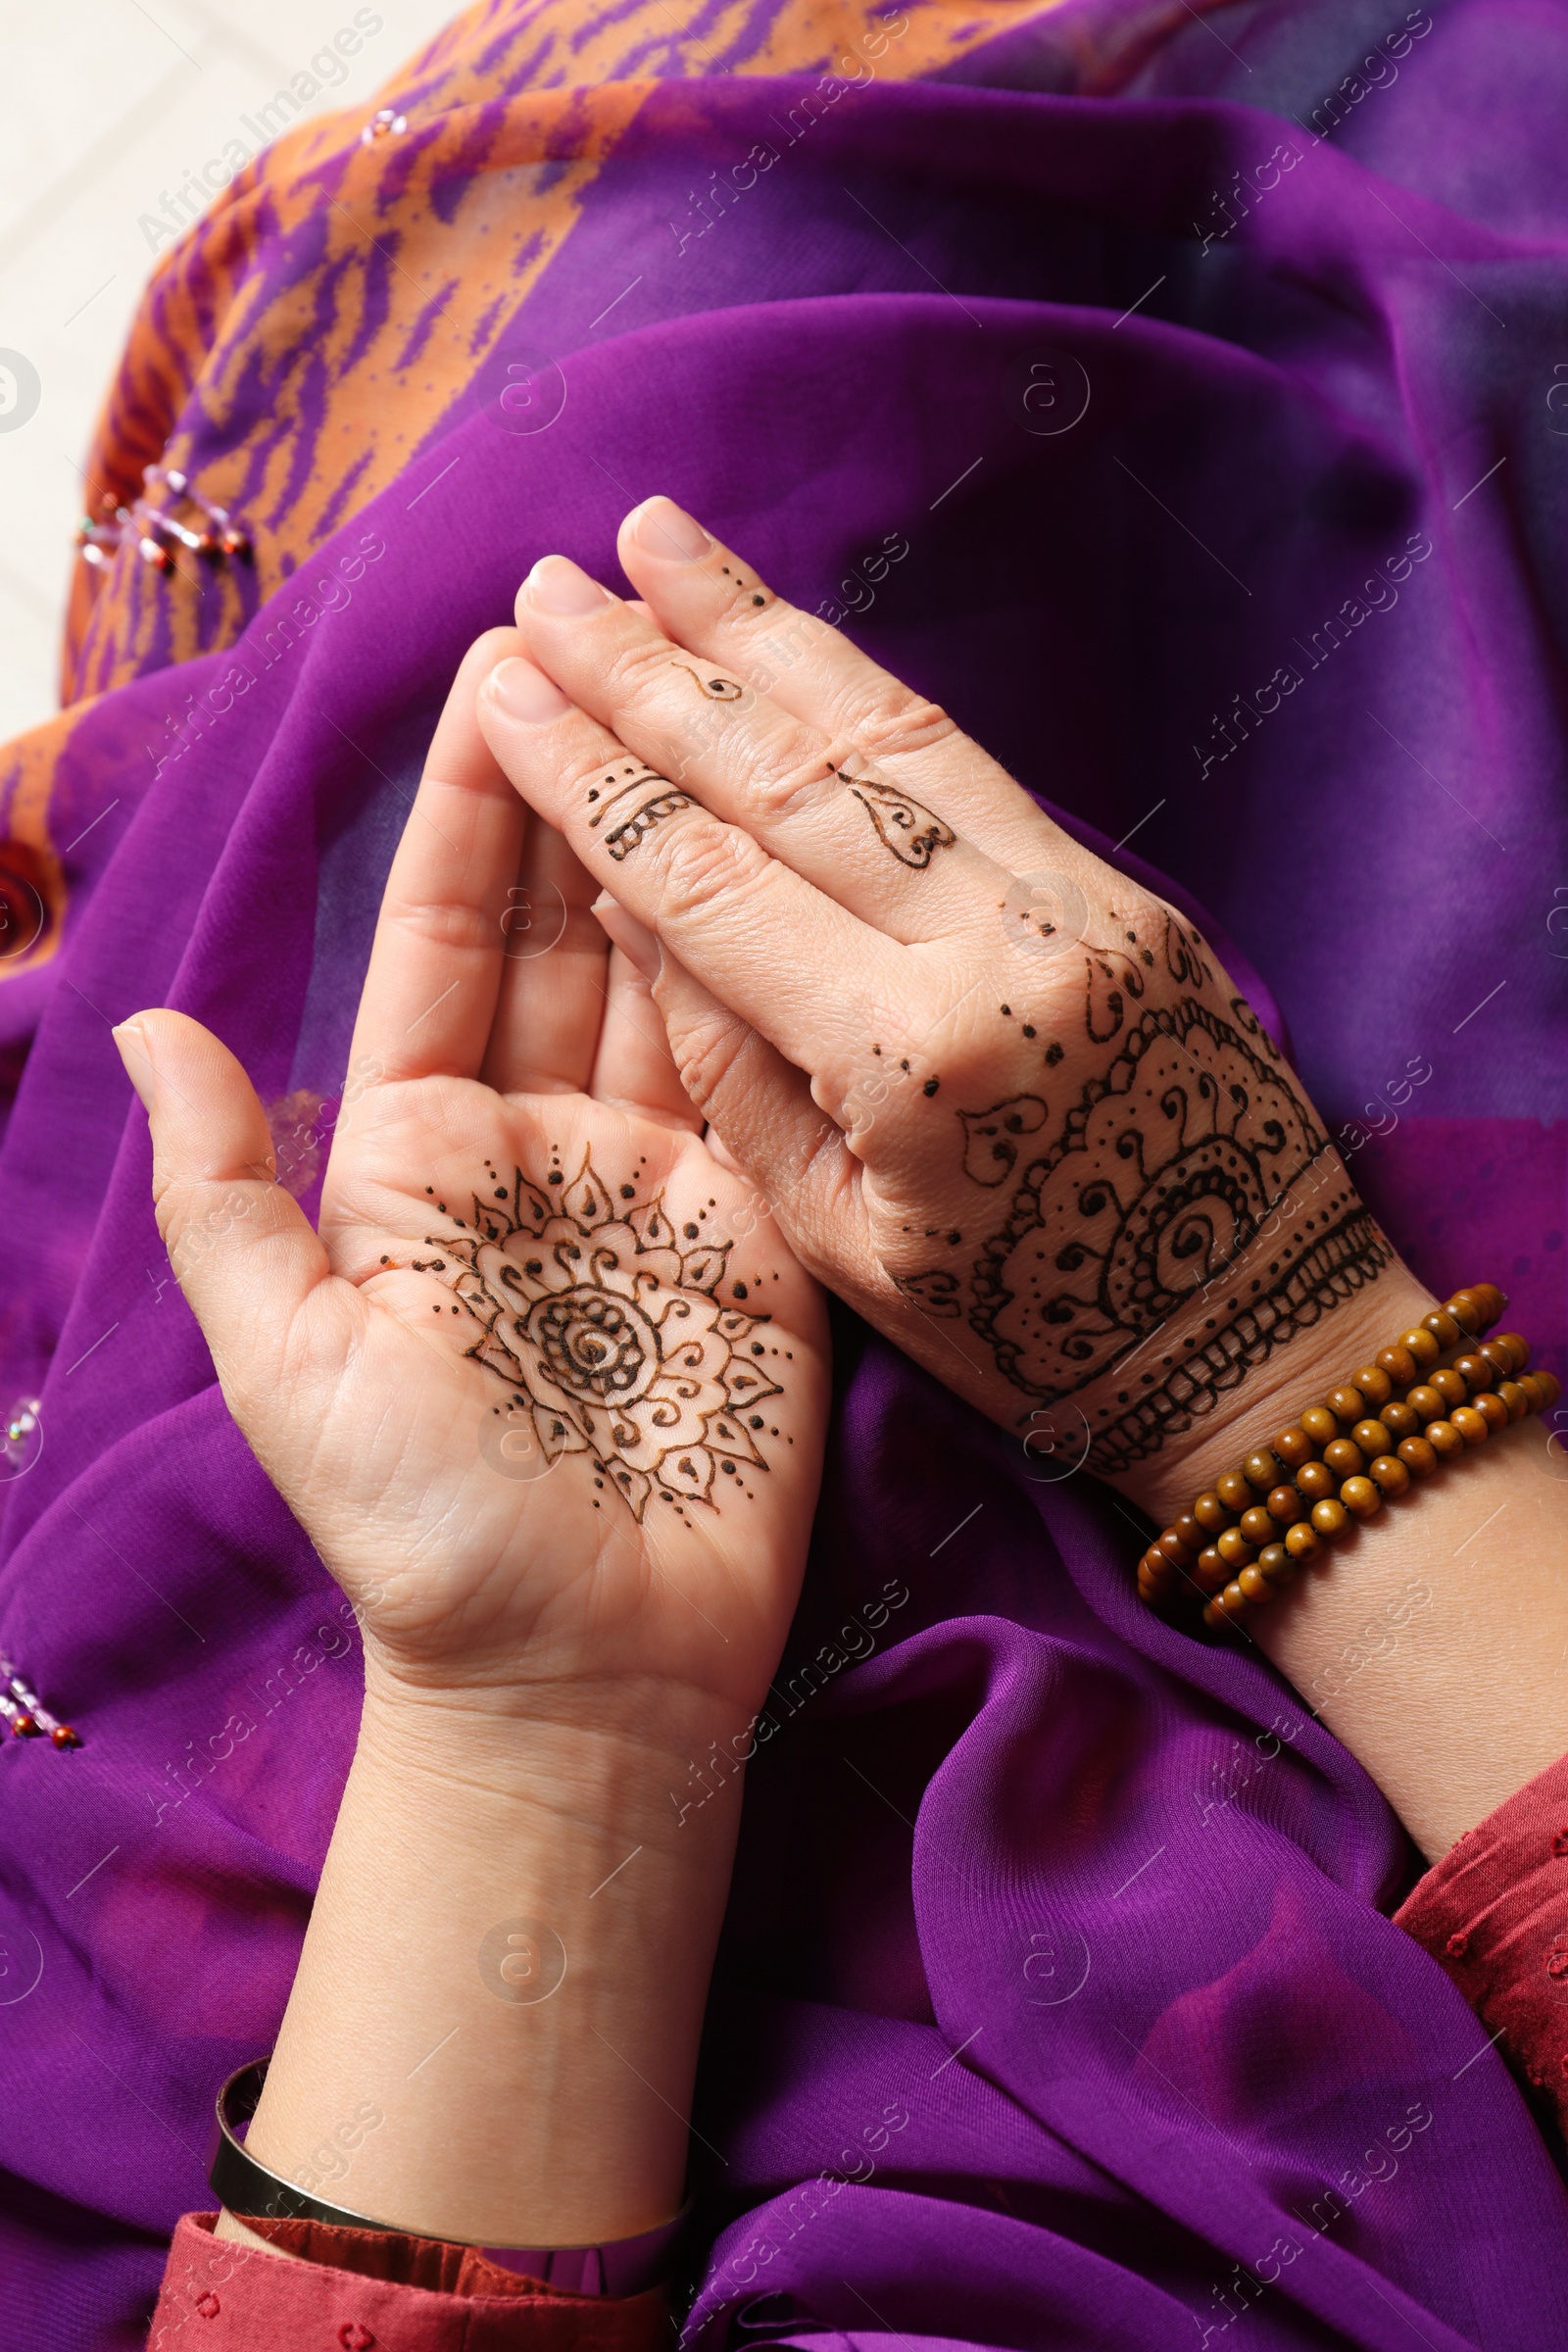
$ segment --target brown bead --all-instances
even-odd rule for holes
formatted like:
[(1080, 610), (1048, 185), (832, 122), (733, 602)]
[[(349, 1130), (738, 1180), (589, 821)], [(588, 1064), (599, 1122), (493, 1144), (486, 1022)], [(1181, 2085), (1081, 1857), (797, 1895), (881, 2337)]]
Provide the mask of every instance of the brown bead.
[(1513, 1379), (1502, 1379), (1497, 1382), (1494, 1393), (1506, 1408), (1510, 1420), (1515, 1422), (1526, 1417), (1529, 1411), (1529, 1405), (1523, 1391)]
[(1367, 1418), (1357, 1422), (1349, 1433), (1352, 1442), (1359, 1447), (1364, 1456), (1369, 1458), (1389, 1451), (1393, 1442), (1392, 1434), (1380, 1419)]
[(1544, 1409), (1545, 1394), (1541, 1375), (1537, 1372), (1521, 1372), (1516, 1384), (1526, 1398), (1530, 1412), (1538, 1413)]
[(1369, 1474), (1385, 1496), (1403, 1494), (1411, 1485), (1411, 1473), (1405, 1464), (1390, 1451), (1373, 1458), (1369, 1465)]
[(1300, 1424), (1317, 1448), (1323, 1446), (1339, 1434), (1338, 1418), (1324, 1405), (1309, 1406), (1299, 1417)]
[(1388, 1374), (1396, 1389), (1406, 1389), (1419, 1377), (1419, 1368), (1413, 1355), (1400, 1345), (1380, 1351), (1376, 1359), (1377, 1366)]
[(1312, 1442), (1303, 1429), (1296, 1424), (1277, 1434), (1272, 1442), (1271, 1449), (1277, 1458), (1287, 1469), (1294, 1470), (1314, 1456), (1315, 1450)]
[(1439, 1307), (1422, 1318), (1423, 1327), (1437, 1339), (1442, 1349), (1446, 1350), (1459, 1344), (1466, 1335), (1456, 1319), (1445, 1308)]
[(1195, 1564), (1196, 1554), (1172, 1530), (1166, 1530), (1159, 1537), (1154, 1547), (1158, 1550), (1178, 1569), (1189, 1569)]
[(1193, 1515), (1206, 1535), (1215, 1536), (1233, 1522), (1235, 1515), (1221, 1500), (1213, 1491), (1207, 1491), (1197, 1498), (1193, 1507)]
[(1189, 1511), (1181, 1513), (1172, 1523), (1172, 1530), (1194, 1554), (1202, 1548), (1206, 1537), (1195, 1514)]
[(1237, 1580), (1238, 1585), (1248, 1601), (1254, 1605), (1261, 1605), (1271, 1600), (1275, 1595), (1273, 1587), (1260, 1572), (1259, 1566), (1253, 1565), (1243, 1570)]
[(1290, 1557), (1299, 1565), (1305, 1565), (1320, 1556), (1324, 1548), (1323, 1541), (1307, 1519), (1291, 1527), (1285, 1539), (1285, 1546)]
[(1423, 1327), (1418, 1326), (1401, 1334), (1398, 1345), (1407, 1349), (1422, 1369), (1430, 1369), (1439, 1359), (1443, 1351), (1435, 1336)]
[(1467, 1335), (1474, 1335), (1483, 1327), (1484, 1317), (1482, 1308), (1469, 1290), (1463, 1290), (1446, 1301), (1446, 1308)]
[(1168, 1588), (1156, 1580), (1149, 1579), (1141, 1566), (1137, 1578), (1137, 1589), (1141, 1599), (1150, 1604), (1155, 1603), (1165, 1597)]
[(1415, 1411), (1423, 1424), (1442, 1417), (1446, 1409), (1445, 1401), (1440, 1393), (1431, 1384), (1419, 1384), (1409, 1392), (1405, 1401), (1411, 1410)]
[(1202, 1593), (1211, 1594), (1220, 1590), (1229, 1579), (1231, 1570), (1214, 1545), (1208, 1545), (1200, 1553), (1193, 1574), (1195, 1582)]
[(1405, 1402), (1391, 1401), (1381, 1409), (1380, 1419), (1394, 1441), (1417, 1434), (1421, 1426), (1420, 1416)]
[(1370, 1364), (1359, 1369), (1352, 1375), (1352, 1384), (1361, 1394), (1370, 1409), (1374, 1410), (1389, 1398), (1393, 1392), (1393, 1383), (1389, 1373), (1379, 1364)]
[(1490, 1328), (1506, 1311), (1508, 1297), (1494, 1284), (1484, 1283), (1469, 1286), (1471, 1296), (1481, 1310), (1485, 1327)]
[(1277, 1482), (1280, 1467), (1270, 1449), (1260, 1449), (1250, 1454), (1242, 1464), (1242, 1474), (1253, 1491), (1265, 1493)]
[(1208, 1601), (1202, 1612), (1202, 1624), (1216, 1631), (1225, 1625), (1227, 1618), (1220, 1598), (1216, 1596)]
[(1314, 1504), (1311, 1516), (1313, 1528), (1324, 1538), (1332, 1540), (1340, 1535), (1350, 1523), (1349, 1516), (1342, 1502), (1336, 1498), (1327, 1498)]
[(1471, 1398), (1471, 1409), (1481, 1414), (1494, 1434), (1507, 1426), (1510, 1418), (1507, 1408), (1495, 1394), (1487, 1390), (1482, 1390)]
[(1477, 1352), (1496, 1376), (1511, 1377), (1524, 1368), (1512, 1347), (1493, 1337), (1483, 1343)]
[(1222, 1502), (1238, 1515), (1250, 1505), (1252, 1499), (1250, 1485), (1239, 1471), (1231, 1471), (1223, 1475), (1216, 1483), (1216, 1491)]
[(1343, 1385), (1333, 1390), (1324, 1399), (1326, 1407), (1342, 1425), (1348, 1427), (1365, 1416), (1366, 1401), (1358, 1390), (1348, 1385)]
[(1218, 1598), (1223, 1606), (1227, 1618), (1234, 1620), (1244, 1615), (1248, 1605), (1247, 1596), (1238, 1581), (1234, 1581), (1225, 1587)]
[(1223, 1561), (1229, 1565), (1233, 1572), (1243, 1566), (1251, 1564), (1256, 1555), (1255, 1547), (1245, 1541), (1238, 1528), (1225, 1531), (1219, 1538), (1215, 1547)]
[(1266, 1501), (1266, 1507), (1271, 1519), (1283, 1527), (1291, 1526), (1304, 1515), (1304, 1505), (1295, 1487), (1282, 1484), (1270, 1492)]
[(1555, 1376), (1547, 1371), (1540, 1371), (1535, 1375), (1539, 1386), (1544, 1391), (1544, 1410), (1549, 1411), (1556, 1403), (1561, 1394), (1561, 1385)]
[(1284, 1543), (1275, 1542), (1264, 1547), (1253, 1570), (1244, 1571), (1244, 1575), (1259, 1574), (1272, 1585), (1278, 1587), (1290, 1581), (1296, 1573), (1296, 1565)]
[(1138, 1564), (1141, 1573), (1146, 1571), (1152, 1574), (1169, 1575), (1171, 1568), (1171, 1564), (1163, 1553), (1152, 1546), (1142, 1556)]
[(1302, 1466), (1297, 1473), (1295, 1482), (1298, 1492), (1310, 1503), (1331, 1495), (1335, 1491), (1334, 1475), (1321, 1460), (1315, 1460)]
[(1324, 1447), (1323, 1461), (1338, 1482), (1360, 1472), (1364, 1467), (1364, 1457), (1359, 1447), (1350, 1439), (1339, 1438)]
[(1495, 1344), (1508, 1346), (1514, 1352), (1517, 1370), (1522, 1370), (1528, 1365), (1531, 1351), (1528, 1342), (1522, 1333), (1509, 1331), (1495, 1335)]
[(1450, 1458), (1463, 1450), (1464, 1439), (1450, 1419), (1436, 1419), (1428, 1424), (1424, 1433), (1428, 1443), (1442, 1458)]
[(1454, 1368), (1442, 1368), (1431, 1373), (1429, 1384), (1443, 1398), (1446, 1406), (1465, 1404), (1469, 1395), (1468, 1385)]
[(1370, 1519), (1382, 1506), (1383, 1496), (1380, 1489), (1374, 1481), (1365, 1476), (1353, 1476), (1346, 1481), (1340, 1491), (1340, 1499), (1350, 1514), (1358, 1520)]
[(1250, 1543), (1260, 1547), (1273, 1540), (1275, 1532), (1274, 1523), (1266, 1507), (1255, 1503), (1242, 1515), (1238, 1532)]
[(1416, 1477), (1425, 1478), (1434, 1474), (1439, 1464), (1439, 1455), (1425, 1436), (1410, 1436), (1401, 1441), (1397, 1448), (1397, 1456)]
[(1477, 1353), (1468, 1353), (1458, 1358), (1452, 1369), (1464, 1382), (1468, 1391), (1473, 1394), (1490, 1388), (1494, 1374), (1494, 1367)]

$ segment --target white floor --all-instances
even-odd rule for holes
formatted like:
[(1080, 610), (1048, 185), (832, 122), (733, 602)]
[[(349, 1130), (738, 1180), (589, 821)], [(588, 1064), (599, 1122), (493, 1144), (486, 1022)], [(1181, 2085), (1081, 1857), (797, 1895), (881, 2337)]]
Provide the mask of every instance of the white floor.
[(338, 60), (345, 76), (302, 111), (362, 103), (459, 8), (459, 0), (0, 0), (0, 743), (57, 708), (56, 665), (60, 612), (75, 552), (71, 541), (82, 505), (80, 463), (140, 288), (157, 253), (169, 247), (147, 227), (169, 196), (234, 138), (257, 144), (239, 123), (304, 71), (360, 18), (359, 54)]

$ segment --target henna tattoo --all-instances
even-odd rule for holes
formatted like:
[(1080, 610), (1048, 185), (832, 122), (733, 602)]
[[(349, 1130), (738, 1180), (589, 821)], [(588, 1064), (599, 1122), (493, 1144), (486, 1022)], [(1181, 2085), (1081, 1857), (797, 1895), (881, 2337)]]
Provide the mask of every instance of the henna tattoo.
[(924, 871), (937, 850), (955, 846), (957, 836), (938, 815), (907, 795), (864, 777), (852, 777), (842, 769), (837, 770), (843, 783), (863, 806), (878, 837), (900, 863)]
[(1138, 1403), (1095, 1437), (1088, 1454), (1088, 1465), (1101, 1476), (1116, 1475), (1159, 1450), (1167, 1439), (1185, 1434), (1278, 1348), (1373, 1281), (1393, 1258), (1393, 1249), (1348, 1183), (1332, 1194), (1317, 1215), (1294, 1219), (1291, 1247), (1305, 1249), (1294, 1264), (1279, 1258), (1249, 1287), (1257, 1295), (1208, 1340), (1161, 1377), (1147, 1372), (1139, 1377), (1147, 1391)]
[(607, 817), (614, 816), (619, 803), (653, 785), (660, 789), (648, 794), (634, 809), (617, 817), (605, 837), (605, 845), (612, 860), (622, 863), (655, 825), (693, 803), (690, 796), (645, 763), (627, 763), (603, 775), (599, 784), (589, 789), (586, 796), (589, 804), (603, 803), (589, 819), (589, 830), (597, 830)]
[[(616, 1202), (586, 1156), (574, 1182), (552, 1170), (547, 1191), (520, 1172), (474, 1197), (470, 1230), (425, 1238), (443, 1256), (415, 1268), (439, 1273), (457, 1267), (450, 1288), (480, 1333), (466, 1352), (506, 1385), (514, 1402), (528, 1409), (547, 1457), (582, 1452), (621, 1494), (639, 1522), (653, 1497), (682, 1512), (692, 1503), (714, 1507), (725, 1486), (750, 1494), (747, 1477), (767, 1468), (756, 1438), (769, 1428), (760, 1404), (784, 1393), (766, 1365), (790, 1353), (760, 1337), (769, 1321), (719, 1298), (732, 1242), (703, 1237), (698, 1221), (686, 1221), (678, 1239), (660, 1195), (636, 1206), (634, 1186), (623, 1185)], [(731, 1297), (745, 1297), (747, 1285), (731, 1283)]]
[(1047, 1121), (1047, 1105), (1040, 1098), (1024, 1095), (1001, 1102), (985, 1112), (957, 1112), (964, 1136), (963, 1171), (971, 1181), (985, 1188), (1001, 1186), (1017, 1162), (1020, 1139), (1041, 1131)]
[[(1006, 1379), (1032, 1396), (1053, 1399), (1089, 1385), (1240, 1253), (1292, 1184), (1328, 1146), (1279, 1066), (1271, 1066), (1237, 1025), (1190, 1000), (1148, 1013), (1128, 1032), (1103, 1077), (1089, 1082), (1053, 1151), (1026, 1170), (1004, 1228), (990, 1240), (975, 1274), (973, 1327), (988, 1341)], [(1252, 1021), (1244, 1004), (1231, 1011)]]
[(748, 690), (743, 684), (717, 676), (705, 678), (688, 664), (676, 662), (670, 664), (683, 670), (692, 678), (706, 698), (723, 703), (737, 703), (743, 700)]
[[(1006, 1212), (963, 1279), (944, 1267), (903, 1276), (898, 1287), (926, 1313), (950, 1319), (963, 1313), (1012, 1389), (1046, 1404), (1082, 1396), (1093, 1469), (1117, 1475), (1189, 1428), (1279, 1347), (1373, 1280), (1394, 1257), (1280, 1054), (1246, 1003), (1221, 989), (1198, 935), (1168, 915), (1158, 953), (1125, 926), (1117, 946), (1085, 946), (1083, 1018), (1090, 1045), (1108, 1049), (1062, 1117), (1039, 1095), (1023, 1092), (983, 1110), (959, 1111), (965, 1180), (986, 1190), (1008, 1184)], [(1150, 1345), (1171, 1326), (1158, 1356)]]

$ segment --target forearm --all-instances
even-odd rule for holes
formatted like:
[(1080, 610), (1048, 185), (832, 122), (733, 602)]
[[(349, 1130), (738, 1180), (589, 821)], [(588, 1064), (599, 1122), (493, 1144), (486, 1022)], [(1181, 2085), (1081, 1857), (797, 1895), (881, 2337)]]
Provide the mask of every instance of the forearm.
[[(1430, 1859), (1568, 1748), (1568, 1480), (1558, 1479), (1540, 1423), (1526, 1420), (1389, 1503), (1371, 1522), (1339, 1541), (1269, 1606), (1247, 1616), (1245, 1629), (1365, 1766)], [(1191, 1505), (1194, 1496), (1372, 1357), (1437, 1302), (1396, 1261), (1355, 1300), (1278, 1354), (1242, 1391), (1245, 1403), (1191, 1444), (1170, 1446), (1123, 1488), (1161, 1525)]]
[(738, 1802), (726, 1794), (681, 1825), (666, 1791), (685, 1783), (689, 1741), (667, 1712), (646, 1737), (475, 1717), (473, 1708), (379, 1699), (372, 1675), (361, 1735), (250, 2145), (270, 2171), (320, 2180), (315, 2194), (420, 2234), (501, 2245), (587, 2244), (639, 2233), (669, 2218), (682, 2203), (689, 2104), (707, 1987), (727, 1887)]

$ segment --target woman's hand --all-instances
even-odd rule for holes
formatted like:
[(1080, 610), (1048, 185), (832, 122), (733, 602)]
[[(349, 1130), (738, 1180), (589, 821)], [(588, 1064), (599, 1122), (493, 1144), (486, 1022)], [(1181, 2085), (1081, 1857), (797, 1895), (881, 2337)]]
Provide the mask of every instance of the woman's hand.
[(388, 882), (351, 1051), (357, 1095), (339, 1120), (323, 1189), (319, 1238), (275, 1181), (266, 1118), (241, 1067), (219, 1042), (180, 1014), (149, 1011), (119, 1032), (132, 1077), (150, 1100), (159, 1224), (239, 1426), (363, 1619), (368, 1670), (404, 1690), (471, 1698), (500, 1713), (621, 1719), (669, 1704), (725, 1735), (760, 1703), (797, 1598), (818, 1474), (827, 1384), (825, 1321), (817, 1293), (739, 1175), (714, 1157), (678, 1081), (647, 987), (586, 911), (594, 888), (560, 841), (520, 805), (474, 726), (477, 680), (518, 643), (509, 630), (473, 649), (456, 682)]
[(1370, 1217), (1298, 1081), (1201, 938), (1170, 907), (1074, 845), (976, 744), (830, 627), (786, 605), (668, 500), (653, 499), (622, 525), (619, 557), (642, 601), (620, 602), (560, 556), (537, 564), (516, 600), (529, 660), (499, 662), (478, 695), (479, 723), (507, 772), (615, 900), (607, 927), (649, 970), (686, 1090), (760, 1188), (801, 1258), (897, 1343), (1062, 1472), (1086, 1462), (1155, 1511), (1186, 1500), (1235, 1450), (1225, 1432), (1280, 1385), (1311, 1385), (1322, 1350), (1352, 1364), (1429, 1304)]

